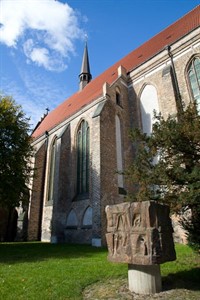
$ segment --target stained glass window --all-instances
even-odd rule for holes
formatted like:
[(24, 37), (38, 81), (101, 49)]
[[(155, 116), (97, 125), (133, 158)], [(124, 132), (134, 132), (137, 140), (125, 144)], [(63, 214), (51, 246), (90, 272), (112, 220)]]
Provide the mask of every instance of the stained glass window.
[(191, 90), (193, 98), (196, 102), (200, 110), (200, 58), (197, 57), (193, 59), (189, 66), (188, 71), (188, 76)]
[(90, 137), (89, 127), (87, 122), (83, 120), (80, 125), (78, 130), (77, 137), (77, 194), (80, 195), (87, 195), (89, 191), (89, 158), (90, 140), (89, 135)]

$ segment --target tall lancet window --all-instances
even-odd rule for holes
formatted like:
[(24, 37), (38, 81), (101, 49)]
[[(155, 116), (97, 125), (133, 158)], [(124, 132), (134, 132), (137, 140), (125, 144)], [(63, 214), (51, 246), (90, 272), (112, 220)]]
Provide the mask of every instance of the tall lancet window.
[(78, 129), (77, 138), (77, 194), (82, 196), (84, 197), (88, 196), (89, 190), (89, 167), (90, 163), (89, 159), (90, 145), (90, 132), (88, 124), (85, 120), (83, 120), (80, 125)]
[(157, 91), (155, 87), (152, 85), (149, 84), (145, 86), (142, 92), (140, 99), (140, 106), (141, 112), (142, 126), (143, 132), (149, 134), (147, 135), (151, 135), (152, 131), (152, 127), (154, 122), (154, 111), (156, 111), (156, 113), (159, 113), (159, 108)]
[[(159, 108), (158, 97), (156, 88), (152, 85), (149, 84), (145, 86), (142, 92), (140, 100), (141, 115), (142, 123), (142, 127), (143, 133), (147, 133), (145, 134), (150, 135), (152, 134), (153, 125), (155, 121), (154, 117), (154, 113), (155, 111), (157, 115), (159, 112)], [(158, 154), (154, 159), (152, 164), (156, 164), (158, 162), (159, 158)]]
[(192, 94), (193, 98), (197, 103), (199, 112), (200, 110), (200, 59), (199, 57), (195, 57), (191, 62), (188, 68), (188, 76), (190, 87)]
[(123, 169), (123, 161), (122, 148), (122, 144), (121, 127), (121, 123), (119, 118), (116, 114), (115, 120), (116, 134), (116, 147), (117, 163), (117, 167), (118, 175), (117, 173), (118, 185), (119, 192), (120, 194), (123, 190), (124, 186), (123, 173), (122, 175)]
[(53, 201), (54, 191), (55, 172), (56, 155), (57, 141), (57, 139), (55, 138), (51, 147), (50, 160), (49, 178), (49, 182), (48, 197), (48, 201)]

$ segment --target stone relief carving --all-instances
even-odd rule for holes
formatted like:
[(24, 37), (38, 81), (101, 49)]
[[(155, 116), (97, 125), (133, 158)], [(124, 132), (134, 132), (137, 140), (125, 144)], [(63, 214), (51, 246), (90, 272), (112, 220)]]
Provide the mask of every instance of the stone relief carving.
[(109, 253), (108, 258), (111, 261), (128, 263), (129, 264), (136, 264), (147, 265), (163, 263), (167, 261), (171, 261), (176, 259), (176, 255), (175, 253), (172, 233), (173, 231), (169, 214), (169, 208), (167, 205), (159, 204), (154, 201), (147, 201), (143, 202), (123, 203), (106, 207), (107, 223), (107, 232), (106, 236)]

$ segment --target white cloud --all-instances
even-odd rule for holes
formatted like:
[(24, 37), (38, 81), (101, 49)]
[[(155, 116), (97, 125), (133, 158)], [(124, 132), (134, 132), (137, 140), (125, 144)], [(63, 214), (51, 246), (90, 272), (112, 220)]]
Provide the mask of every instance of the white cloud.
[(47, 68), (48, 68), (49, 62), (49, 51), (45, 48), (33, 48), (33, 51), (31, 53), (30, 58), (37, 63), (39, 64), (37, 65), (42, 65)]
[[(28, 58), (40, 66), (44, 66), (46, 69), (50, 69), (49, 50), (46, 48), (37, 47), (34, 43), (33, 39), (29, 39), (24, 43), (23, 48), (24, 52), (27, 57)], [(26, 61), (29, 62), (29, 60)]]
[(62, 58), (55, 50), (53, 54), (47, 48), (38, 46), (38, 43), (35, 43), (33, 39), (28, 39), (23, 45), (23, 50), (27, 58), (27, 63), (31, 63), (29, 62), (31, 61), (35, 63), (39, 66), (43, 66), (46, 69), (52, 71), (63, 71), (67, 67), (64, 63), (63, 59)]
[(30, 63), (30, 61), (49, 70), (55, 70), (59, 71), (66, 68), (66, 58), (69, 58), (70, 54), (74, 54), (74, 41), (79, 38), (83, 38), (84, 34), (82, 29), (80, 28), (78, 16), (74, 10), (66, 3), (65, 4), (55, 0), (1, 0), (0, 5), (1, 12), (0, 19), (1, 26), (0, 29), (0, 42), (10, 47), (19, 48), (22, 46), (24, 53)]

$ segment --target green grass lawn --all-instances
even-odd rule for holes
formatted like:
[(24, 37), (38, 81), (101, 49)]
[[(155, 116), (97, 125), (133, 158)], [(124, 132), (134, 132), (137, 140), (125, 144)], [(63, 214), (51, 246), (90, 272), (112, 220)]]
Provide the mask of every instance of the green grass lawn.
[[(59, 299), (82, 299), (82, 292), (85, 287), (96, 282), (104, 282), (110, 279), (127, 277), (127, 264), (115, 264), (107, 261), (107, 250), (84, 245), (80, 245), (37, 243), (2, 243), (0, 246), (0, 299), (4, 300), (11, 299), (17, 300), (20, 299), (25, 299), (29, 300), (34, 299), (42, 300)], [(161, 270), (164, 284), (171, 285), (173, 288), (175, 283), (177, 288), (190, 288), (200, 290), (200, 261), (199, 256), (192, 251), (188, 246), (176, 245), (177, 257), (177, 261), (168, 263), (162, 265)]]

